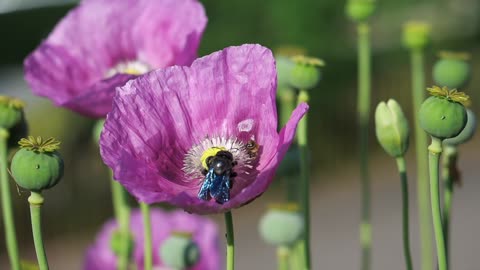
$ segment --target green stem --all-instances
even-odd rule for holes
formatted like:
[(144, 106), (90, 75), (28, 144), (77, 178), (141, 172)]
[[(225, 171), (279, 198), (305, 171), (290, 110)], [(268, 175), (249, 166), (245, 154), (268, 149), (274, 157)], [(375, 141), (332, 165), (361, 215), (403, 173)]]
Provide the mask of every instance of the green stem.
[(447, 264), (450, 264), (450, 225), (452, 204), (453, 198), (454, 186), (455, 178), (458, 177), (456, 171), (456, 165), (458, 154), (457, 147), (453, 146), (447, 145), (444, 150), (442, 166), (442, 176), (444, 183), (444, 190), (443, 213), (443, 229), (445, 240), (445, 244), (447, 260)]
[(230, 212), (226, 212), (225, 215), (226, 232), (227, 244), (227, 255), (226, 266), (226, 270), (234, 270), (235, 266), (234, 257), (234, 233), (233, 222), (232, 213)]
[(129, 263), (129, 249), (128, 251), (129, 243), (129, 228), (130, 212), (130, 208), (127, 201), (127, 194), (125, 190), (121, 184), (113, 179), (113, 175), (111, 181), (112, 196), (114, 211), (116, 220), (119, 225), (119, 230), (124, 238), (124, 243), (122, 246), (123, 249), (118, 259), (118, 270), (127, 270)]
[(417, 170), (417, 192), (419, 215), (421, 250), (421, 270), (433, 270), (433, 245), (431, 223), (429, 195), (428, 170), (428, 156), (425, 150), (428, 145), (428, 136), (420, 126), (418, 114), (421, 105), (425, 98), (425, 81), (424, 60), (423, 51), (420, 49), (411, 50), (412, 87), (413, 107), (415, 123), (415, 135)]
[(152, 270), (152, 235), (151, 228), (150, 209), (149, 205), (145, 203), (141, 202), (140, 205), (143, 218), (144, 240), (144, 269), (147, 270)]
[[(300, 121), (297, 128), (297, 138), (300, 154), (300, 168), (301, 190), (300, 189), (301, 207), (305, 225), (303, 239), (303, 249), (304, 253), (303, 262), (304, 260), (303, 269), (306, 270), (311, 270), (310, 233), (310, 167), (308, 143), (308, 117), (306, 114)], [(308, 92), (301, 89), (298, 98), (298, 103), (310, 101)]]
[(41, 270), (49, 270), (48, 262), (43, 242), (42, 234), (41, 221), (41, 207), (43, 204), (44, 199), (41, 193), (32, 191), (28, 199), (30, 206), (31, 219), (33, 236), (35, 249), (37, 257), (39, 268)]
[(440, 139), (432, 137), (432, 142), (428, 148), (429, 152), (429, 162), (430, 184), (430, 192), (432, 212), (433, 223), (437, 249), (437, 254), (438, 264), (439, 270), (448, 270), (446, 253), (441, 214), (441, 207), (439, 185), (439, 179), (438, 175), (439, 167), (439, 156), (442, 151), (442, 142)]
[(403, 241), (404, 253), (406, 265), (406, 270), (412, 270), (413, 268), (410, 249), (409, 230), (409, 203), (408, 186), (408, 182), (406, 170), (405, 158), (403, 156), (396, 159), (397, 163), (397, 167), (400, 175), (402, 190), (402, 200), (403, 208), (402, 206), (403, 222), (402, 224), (403, 228)]
[(289, 249), (290, 248), (281, 246), (277, 248), (278, 267), (278, 270), (289, 270), (289, 263), (288, 265), (289, 259)]
[(360, 160), (361, 190), (362, 197), (361, 206), (361, 215), (360, 234), (362, 253), (362, 265), (361, 269), (366, 270), (370, 269), (371, 261), (371, 245), (372, 241), (370, 209), (371, 209), (371, 186), (369, 177), (368, 137), (368, 130), (370, 110), (371, 80), (371, 63), (370, 40), (370, 31), (367, 23), (360, 23), (358, 26), (358, 78), (359, 84), (357, 101), (358, 119), (359, 134)]
[(20, 262), (15, 228), (13, 215), (12, 204), (8, 175), (8, 163), (7, 159), (8, 151), (7, 141), (8, 143), (9, 132), (5, 129), (1, 128), (0, 131), (0, 178), (0, 187), (2, 207), (3, 219), (5, 231), (6, 245), (11, 267), (12, 270), (20, 270), (21, 268)]

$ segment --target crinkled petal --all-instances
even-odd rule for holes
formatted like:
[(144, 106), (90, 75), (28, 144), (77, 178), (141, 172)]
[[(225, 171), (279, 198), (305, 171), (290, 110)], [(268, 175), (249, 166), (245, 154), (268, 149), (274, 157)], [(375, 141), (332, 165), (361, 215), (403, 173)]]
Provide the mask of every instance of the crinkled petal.
[(151, 68), (159, 68), (176, 64), (190, 64), (196, 56), (196, 51), (207, 20), (202, 5), (195, 0), (145, 0), (97, 1), (82, 1), (78, 7), (69, 12), (44, 42), (24, 60), (25, 78), (36, 94), (50, 98), (57, 105), (67, 107), (88, 116), (105, 116), (112, 101), (112, 92), (89, 100), (85, 97), (92, 97), (96, 91), (114, 91), (115, 87), (123, 85), (126, 81), (118, 78), (105, 81), (108, 72), (119, 63), (138, 60)]

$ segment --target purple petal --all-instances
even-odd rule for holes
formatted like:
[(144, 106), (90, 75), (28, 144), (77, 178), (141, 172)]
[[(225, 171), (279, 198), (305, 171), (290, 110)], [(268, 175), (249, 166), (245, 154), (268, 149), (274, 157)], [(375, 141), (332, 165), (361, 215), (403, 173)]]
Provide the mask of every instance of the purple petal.
[[(207, 20), (202, 5), (194, 0), (132, 0), (106, 1), (93, 0), (83, 2), (65, 16), (45, 41), (25, 59), (25, 77), (35, 94), (50, 98), (57, 105), (66, 107), (88, 116), (105, 116), (110, 108), (115, 87), (123, 85), (132, 76), (124, 76), (106, 80), (107, 72), (121, 62), (139, 61), (155, 69), (177, 64), (181, 65), (190, 64), (196, 56), (196, 51)], [(110, 93), (100, 94), (103, 90)]]

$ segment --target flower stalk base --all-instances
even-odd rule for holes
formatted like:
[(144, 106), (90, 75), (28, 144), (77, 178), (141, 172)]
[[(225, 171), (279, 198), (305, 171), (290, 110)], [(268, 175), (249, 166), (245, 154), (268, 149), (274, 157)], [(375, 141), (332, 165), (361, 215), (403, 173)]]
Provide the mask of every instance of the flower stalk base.
[(41, 270), (49, 270), (48, 262), (44, 246), (42, 234), (41, 221), (41, 206), (43, 205), (44, 199), (41, 193), (34, 192), (32, 191), (28, 199), (30, 206), (32, 229), (33, 236), (35, 249), (37, 257), (39, 268)]

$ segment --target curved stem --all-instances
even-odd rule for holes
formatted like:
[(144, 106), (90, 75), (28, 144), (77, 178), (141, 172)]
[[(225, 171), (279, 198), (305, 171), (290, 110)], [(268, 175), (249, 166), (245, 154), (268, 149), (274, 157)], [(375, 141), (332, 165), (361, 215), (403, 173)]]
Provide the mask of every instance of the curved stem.
[[(305, 115), (300, 121), (297, 128), (297, 138), (300, 154), (300, 170), (301, 188), (300, 193), (302, 214), (304, 219), (304, 232), (302, 241), (303, 245), (303, 262), (304, 260), (303, 269), (306, 270), (311, 270), (310, 237), (310, 167), (308, 143), (308, 138), (307, 134), (308, 128), (308, 115)], [(298, 103), (304, 102), (308, 102), (309, 98), (308, 92), (304, 90), (301, 90), (298, 97)]]
[(277, 248), (278, 267), (278, 270), (289, 270), (289, 249), (290, 248), (281, 246)]
[(438, 171), (439, 169), (439, 156), (442, 151), (442, 142), (440, 139), (432, 137), (432, 142), (428, 148), (429, 152), (429, 161), (430, 183), (430, 190), (432, 213), (435, 237), (437, 246), (437, 255), (439, 270), (448, 270), (444, 237), (443, 230), (441, 212), (441, 207), (439, 185)]
[(129, 244), (129, 228), (130, 212), (130, 208), (127, 201), (127, 194), (125, 190), (121, 184), (113, 179), (113, 175), (111, 181), (112, 196), (114, 211), (116, 220), (119, 225), (119, 230), (122, 234), (124, 238), (124, 244), (122, 245), (123, 249), (118, 259), (118, 270), (127, 270), (129, 263), (129, 252), (128, 248)]
[(225, 215), (226, 232), (227, 244), (227, 255), (226, 266), (226, 270), (234, 270), (235, 263), (234, 262), (234, 233), (233, 222), (232, 213), (230, 212), (226, 212)]
[(144, 269), (147, 270), (152, 270), (152, 235), (151, 228), (150, 209), (149, 205), (145, 203), (141, 202), (140, 205), (143, 218), (144, 241)]
[(48, 262), (43, 242), (42, 234), (41, 221), (41, 207), (43, 204), (43, 197), (40, 193), (32, 191), (28, 199), (30, 206), (32, 229), (33, 236), (35, 249), (37, 257), (39, 268), (41, 270), (49, 270)]
[(445, 244), (447, 260), (447, 264), (450, 264), (450, 227), (451, 213), (453, 197), (454, 187), (454, 183), (457, 177), (458, 177), (456, 169), (457, 156), (458, 154), (456, 146), (447, 145), (444, 150), (442, 166), (442, 176), (444, 184), (444, 190), (443, 213), (443, 231), (445, 239)]
[(406, 270), (412, 270), (413, 268), (411, 254), (410, 250), (409, 229), (409, 204), (408, 185), (408, 181), (407, 177), (405, 160), (403, 156), (396, 159), (397, 163), (398, 170), (400, 175), (402, 190), (402, 202), (403, 206), (402, 208), (403, 220), (402, 224), (403, 230), (403, 241), (404, 253), (406, 265)]
[(21, 268), (17, 243), (12, 206), (12, 203), (8, 175), (8, 163), (7, 159), (8, 151), (7, 141), (8, 143), (9, 132), (5, 129), (0, 129), (0, 190), (1, 194), (2, 210), (5, 233), (6, 245), (11, 267), (12, 270), (20, 270)]
[(428, 145), (428, 139), (427, 135), (421, 127), (420, 128), (418, 113), (421, 105), (425, 98), (425, 82), (424, 59), (423, 52), (421, 49), (411, 50), (412, 87), (413, 108), (415, 123), (415, 135), (417, 170), (417, 193), (419, 214), (421, 249), (421, 270), (433, 270), (433, 257), (432, 253), (433, 249), (433, 245), (430, 210), (428, 172), (428, 156), (425, 150)]
[(371, 63), (370, 40), (370, 31), (367, 23), (360, 23), (358, 26), (358, 82), (359, 84), (357, 101), (359, 137), (360, 157), (361, 194), (362, 192), (361, 211), (360, 237), (362, 252), (362, 265), (361, 269), (366, 270), (371, 269), (371, 245), (372, 241), (371, 228), (371, 219), (370, 215), (371, 203), (370, 197), (371, 191), (371, 186), (369, 177), (368, 146), (368, 129), (370, 109), (371, 81)]

